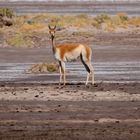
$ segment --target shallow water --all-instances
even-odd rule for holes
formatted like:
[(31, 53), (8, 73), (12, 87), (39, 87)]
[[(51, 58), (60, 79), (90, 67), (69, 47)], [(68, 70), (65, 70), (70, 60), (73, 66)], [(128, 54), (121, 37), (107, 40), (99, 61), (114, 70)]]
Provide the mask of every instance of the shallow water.
[[(96, 82), (116, 82), (120, 83), (125, 82), (140, 82), (140, 62), (134, 61), (126, 61), (122, 62), (114, 62), (116, 63), (110, 62), (103, 62), (93, 63), (94, 68), (95, 72), (95, 78)], [(33, 63), (0, 63), (0, 81), (3, 82), (7, 82), (26, 83), (57, 83), (58, 80), (59, 82), (59, 73), (31, 73), (27, 72)], [(67, 74), (67, 80), (70, 82), (81, 82), (85, 80), (86, 78), (86, 71), (83, 65), (79, 62), (76, 62), (72, 63), (68, 63), (66, 64)]]
[(50, 3), (44, 2), (33, 2), (35, 3), (29, 2), (31, 3), (26, 2), (22, 2), (18, 3), (14, 2), (13, 3), (7, 2), (0, 2), (0, 7), (10, 7), (15, 10), (17, 14), (37, 13), (46, 13), (65, 14), (86, 14), (95, 15), (103, 13), (105, 13), (113, 15), (119, 12), (124, 12), (129, 14), (127, 15), (140, 15), (140, 7), (139, 9), (140, 3), (138, 2), (113, 2), (115, 3), (109, 2), (104, 2), (100, 3), (96, 2), (65, 2), (61, 3), (57, 2), (48, 2)]

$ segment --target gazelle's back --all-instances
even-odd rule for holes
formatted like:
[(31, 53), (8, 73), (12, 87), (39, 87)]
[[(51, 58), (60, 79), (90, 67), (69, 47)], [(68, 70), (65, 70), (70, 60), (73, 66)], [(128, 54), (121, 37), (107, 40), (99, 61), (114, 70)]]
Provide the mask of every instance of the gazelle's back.
[(61, 44), (57, 46), (56, 47), (56, 58), (59, 59), (63, 60), (64, 61), (73, 61), (75, 60), (82, 55), (84, 59), (88, 60), (91, 55), (91, 49), (87, 46), (81, 44), (75, 43), (71, 43), (67, 44)]

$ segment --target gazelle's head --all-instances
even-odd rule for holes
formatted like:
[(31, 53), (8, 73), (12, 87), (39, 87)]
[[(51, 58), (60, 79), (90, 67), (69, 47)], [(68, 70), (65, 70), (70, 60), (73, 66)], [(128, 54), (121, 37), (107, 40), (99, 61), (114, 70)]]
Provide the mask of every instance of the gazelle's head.
[(49, 33), (52, 40), (53, 40), (55, 36), (56, 26), (51, 27), (49, 24), (48, 28), (49, 26)]

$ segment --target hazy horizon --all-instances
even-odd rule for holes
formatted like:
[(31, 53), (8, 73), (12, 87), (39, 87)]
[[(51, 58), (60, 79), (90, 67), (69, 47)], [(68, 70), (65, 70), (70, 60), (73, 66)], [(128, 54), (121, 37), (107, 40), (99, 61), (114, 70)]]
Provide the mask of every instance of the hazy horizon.
[(45, 2), (50, 1), (140, 1), (140, 0), (0, 0), (1, 1), (12, 1), (10, 2), (14, 1), (12, 2), (17, 1), (47, 1)]

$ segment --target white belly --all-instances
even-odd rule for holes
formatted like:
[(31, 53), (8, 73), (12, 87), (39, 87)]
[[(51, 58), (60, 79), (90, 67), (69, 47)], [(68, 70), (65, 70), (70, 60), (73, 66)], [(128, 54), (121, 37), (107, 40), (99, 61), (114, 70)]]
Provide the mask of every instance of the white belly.
[(74, 56), (70, 54), (66, 54), (64, 58), (64, 61), (76, 61), (80, 55), (78, 55)]
[(64, 61), (75, 61), (79, 58), (81, 51), (82, 50), (76, 49), (72, 50), (74, 51), (68, 52), (64, 55)]

